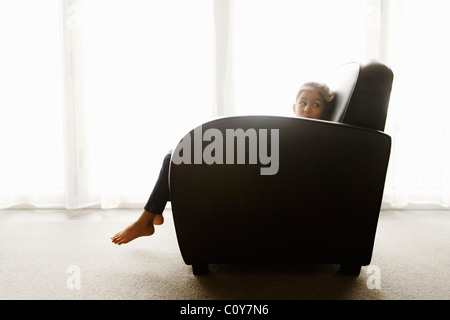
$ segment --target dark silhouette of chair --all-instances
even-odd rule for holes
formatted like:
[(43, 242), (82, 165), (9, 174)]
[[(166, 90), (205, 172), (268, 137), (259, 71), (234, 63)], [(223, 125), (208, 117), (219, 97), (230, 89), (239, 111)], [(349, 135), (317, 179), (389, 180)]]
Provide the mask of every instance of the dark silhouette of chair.
[[(387, 66), (379, 62), (372, 61), (365, 63), (348, 63), (337, 69), (335, 79), (329, 84), (336, 93), (333, 108), (327, 120), (317, 120), (293, 117), (261, 116), (240, 116), (219, 118), (206, 123), (188, 133), (192, 147), (188, 150), (185, 143), (177, 146), (172, 157), (169, 180), (173, 215), (179, 247), (185, 263), (192, 266), (194, 274), (208, 273), (208, 264), (256, 263), (260, 264), (281, 263), (340, 264), (342, 273), (358, 275), (362, 266), (370, 264), (371, 260), (391, 146), (391, 138), (383, 132), (385, 123), (394, 74)], [(238, 143), (235, 138), (234, 164), (205, 164), (194, 164), (194, 155), (206, 149), (214, 140), (203, 139), (201, 149), (193, 145), (209, 129), (215, 129), (209, 132), (221, 133), (225, 141), (227, 130), (242, 129), (244, 133), (257, 132), (260, 140), (262, 129), (266, 129), (268, 145), (278, 129), (278, 171), (274, 174), (261, 174), (261, 168), (270, 166), (261, 162), (250, 163), (250, 137), (246, 143), (245, 164), (237, 164)], [(191, 151), (192, 163), (174, 163), (174, 155), (187, 156)], [(227, 150), (223, 140), (223, 160)]]

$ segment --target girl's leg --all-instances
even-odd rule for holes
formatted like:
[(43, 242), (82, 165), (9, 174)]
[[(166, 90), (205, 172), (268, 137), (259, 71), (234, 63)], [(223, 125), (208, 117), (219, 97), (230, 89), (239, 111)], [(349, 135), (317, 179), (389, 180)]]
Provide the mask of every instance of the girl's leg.
[(162, 215), (168, 200), (169, 202), (170, 200), (169, 183), (168, 179), (170, 162), (172, 151), (169, 151), (165, 156), (159, 175), (158, 179), (150, 196), (147, 203), (144, 208), (147, 211), (158, 215)]
[(145, 236), (151, 236), (154, 232), (154, 225), (161, 225), (163, 222), (163, 218), (162, 214), (167, 203), (170, 199), (168, 180), (168, 175), (171, 155), (172, 151), (169, 151), (166, 155), (163, 162), (158, 179), (151, 194), (142, 214), (135, 222), (122, 231), (118, 233), (111, 238), (113, 243), (118, 244), (118, 245), (127, 243), (138, 237)]

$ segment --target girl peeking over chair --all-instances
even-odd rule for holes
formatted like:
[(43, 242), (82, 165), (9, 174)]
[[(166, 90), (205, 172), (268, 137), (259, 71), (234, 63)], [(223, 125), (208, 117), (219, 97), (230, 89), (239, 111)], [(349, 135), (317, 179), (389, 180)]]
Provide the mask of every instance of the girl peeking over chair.
[[(111, 238), (112, 242), (118, 245), (127, 243), (139, 237), (152, 235), (155, 230), (154, 225), (161, 225), (164, 221), (162, 214), (165, 208), (167, 201), (170, 201), (170, 197), (168, 179), (168, 175), (172, 151), (169, 151), (165, 157), (160, 172), (159, 176), (142, 214), (136, 221), (121, 231), (117, 233)], [(315, 82), (307, 82), (302, 85), (298, 91), (295, 102), (292, 107), (295, 116), (314, 119), (325, 119), (330, 107), (334, 94), (326, 84)]]

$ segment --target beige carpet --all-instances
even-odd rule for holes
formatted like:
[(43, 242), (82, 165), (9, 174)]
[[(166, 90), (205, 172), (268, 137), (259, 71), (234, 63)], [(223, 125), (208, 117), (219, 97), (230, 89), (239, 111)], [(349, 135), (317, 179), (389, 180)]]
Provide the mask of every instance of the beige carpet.
[(23, 211), (0, 211), (0, 299), (121, 299), (222, 300), (261, 299), (280, 300), (314, 299), (365, 300), (450, 299), (450, 211), (382, 211), (371, 265), (363, 268), (359, 277), (350, 277), (339, 274), (337, 265), (259, 266), (212, 265), (210, 275), (198, 277), (192, 275), (191, 268), (184, 264), (179, 251), (170, 210), (165, 211), (166, 223), (158, 227), (154, 236), (138, 239), (126, 245), (118, 246), (111, 244), (109, 237), (124, 227), (140, 214), (139, 210), (81, 212), (68, 218), (64, 213), (33, 212), (33, 216)]

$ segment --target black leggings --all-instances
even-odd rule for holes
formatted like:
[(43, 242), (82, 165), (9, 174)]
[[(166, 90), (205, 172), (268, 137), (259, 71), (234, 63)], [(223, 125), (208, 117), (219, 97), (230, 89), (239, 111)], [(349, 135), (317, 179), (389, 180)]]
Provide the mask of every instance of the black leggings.
[(171, 156), (173, 150), (170, 150), (165, 156), (158, 178), (151, 194), (149, 198), (147, 203), (144, 208), (145, 210), (154, 214), (162, 214), (168, 201), (170, 201), (170, 197), (168, 176)]

